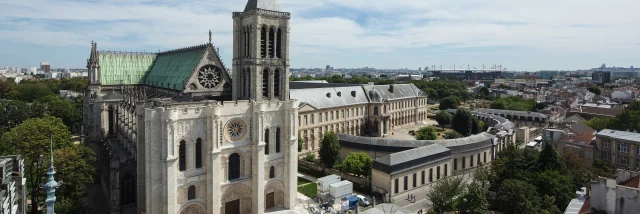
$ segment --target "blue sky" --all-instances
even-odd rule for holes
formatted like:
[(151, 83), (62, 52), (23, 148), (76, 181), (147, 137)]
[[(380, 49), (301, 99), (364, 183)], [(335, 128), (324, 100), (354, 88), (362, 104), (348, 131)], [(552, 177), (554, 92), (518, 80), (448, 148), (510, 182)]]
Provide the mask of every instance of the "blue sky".
[[(415, 68), (428, 66), (459, 67), (499, 64), (511, 70), (572, 69), (596, 67), (603, 63), (618, 66), (640, 66), (640, 14), (640, 1), (628, 0), (446, 0), (280, 0), (283, 10), (292, 13), (291, 26), (291, 66), (295, 68), (323, 67), (328, 64), (337, 67)], [(208, 29), (213, 31), (213, 43), (218, 46), (226, 64), (231, 65), (232, 23), (231, 12), (244, 10), (246, 0), (31, 0), (0, 0), (0, 66), (36, 66), (42, 61), (51, 62), (53, 67), (84, 67), (89, 54), (91, 40), (96, 41), (100, 50), (147, 51), (156, 52), (205, 43), (208, 39)]]

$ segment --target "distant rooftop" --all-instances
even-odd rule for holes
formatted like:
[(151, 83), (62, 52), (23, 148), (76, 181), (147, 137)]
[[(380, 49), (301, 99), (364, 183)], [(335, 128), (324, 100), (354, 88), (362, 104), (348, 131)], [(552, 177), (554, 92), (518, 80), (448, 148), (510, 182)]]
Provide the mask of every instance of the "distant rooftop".
[(627, 140), (636, 142), (640, 142), (640, 133), (631, 132), (615, 130), (608, 129), (604, 129), (596, 134), (596, 136), (603, 136), (610, 137), (616, 139)]

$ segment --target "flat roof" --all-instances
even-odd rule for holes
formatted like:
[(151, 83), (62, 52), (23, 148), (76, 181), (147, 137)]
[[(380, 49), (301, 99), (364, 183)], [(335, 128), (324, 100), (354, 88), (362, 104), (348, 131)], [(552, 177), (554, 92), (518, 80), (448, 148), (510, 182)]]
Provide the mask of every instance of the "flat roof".
[(596, 136), (604, 136), (613, 138), (618, 139), (627, 140), (636, 142), (640, 142), (640, 133), (631, 132), (623, 131), (608, 129), (604, 129), (596, 134)]

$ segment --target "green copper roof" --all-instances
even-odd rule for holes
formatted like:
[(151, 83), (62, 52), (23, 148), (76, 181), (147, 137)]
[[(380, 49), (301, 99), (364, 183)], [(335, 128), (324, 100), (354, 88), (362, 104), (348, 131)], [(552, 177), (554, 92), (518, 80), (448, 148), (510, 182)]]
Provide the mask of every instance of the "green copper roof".
[(103, 51), (99, 52), (100, 74), (100, 81), (102, 85), (118, 85), (122, 83), (125, 84), (141, 84), (145, 74), (151, 67), (156, 57), (155, 54), (144, 53), (118, 52)]
[(182, 91), (184, 88), (186, 82), (196, 68), (195, 67), (200, 61), (208, 45), (201, 45), (199, 46), (171, 51), (158, 54), (155, 62), (144, 80), (145, 85)]

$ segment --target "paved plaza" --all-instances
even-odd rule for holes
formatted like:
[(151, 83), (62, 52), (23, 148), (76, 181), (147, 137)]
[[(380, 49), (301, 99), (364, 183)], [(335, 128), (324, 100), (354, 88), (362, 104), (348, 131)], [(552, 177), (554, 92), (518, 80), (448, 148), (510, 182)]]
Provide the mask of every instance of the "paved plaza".
[(421, 128), (427, 126), (431, 125), (436, 126), (438, 125), (436, 121), (434, 120), (428, 120), (418, 124), (412, 125), (408, 125), (400, 127), (395, 128), (395, 129), (390, 131), (389, 135), (385, 136), (385, 138), (397, 139), (404, 140), (415, 140), (415, 137), (409, 134), (409, 131), (412, 130), (416, 131)]

